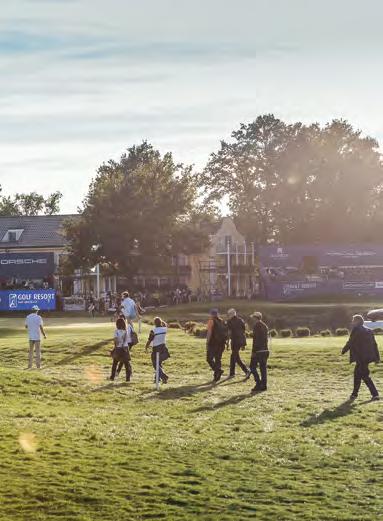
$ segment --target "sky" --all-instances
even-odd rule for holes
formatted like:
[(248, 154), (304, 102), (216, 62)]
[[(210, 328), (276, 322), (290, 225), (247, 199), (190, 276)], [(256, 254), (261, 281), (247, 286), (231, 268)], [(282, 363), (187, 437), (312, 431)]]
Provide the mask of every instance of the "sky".
[(172, 151), (176, 160), (202, 169), (210, 154), (219, 148), (221, 139), (229, 139), (232, 131), (261, 114), (272, 113), (286, 121), (327, 122), (334, 118), (347, 118), (354, 126), (383, 143), (383, 106), (381, 99), (383, 84), (382, 52), (383, 48), (383, 1), (374, 0), (206, 0), (3, 0), (0, 15), (0, 183), (5, 194), (35, 190), (46, 194), (58, 190), (63, 192), (62, 211), (68, 213), (77, 210), (98, 167), (110, 159), (118, 159), (127, 148), (146, 139), (162, 152)]

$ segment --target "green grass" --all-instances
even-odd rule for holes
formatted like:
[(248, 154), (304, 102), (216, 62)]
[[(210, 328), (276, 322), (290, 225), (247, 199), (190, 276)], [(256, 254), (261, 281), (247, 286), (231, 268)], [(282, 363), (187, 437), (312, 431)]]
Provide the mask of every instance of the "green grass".
[[(144, 351), (142, 342), (133, 349), (133, 382), (107, 382), (111, 362), (107, 355), (112, 325), (97, 319), (87, 328), (78, 319), (57, 319), (47, 321), (48, 340), (44, 343), (44, 368), (39, 372), (25, 370), (27, 354), (25, 334), (20, 319), (1, 319), (0, 358), (1, 410), (0, 521), (40, 520), (89, 521), (129, 520), (240, 521), (244, 520), (373, 521), (383, 519), (383, 498), (381, 485), (383, 477), (383, 412), (381, 403), (368, 403), (368, 392), (363, 388), (359, 399), (351, 405), (345, 402), (351, 390), (352, 368), (338, 355), (345, 338), (273, 339), (270, 363), (270, 390), (254, 397), (249, 392), (253, 382), (243, 382), (241, 377), (214, 386), (210, 384), (211, 375), (205, 362), (204, 342), (176, 330), (170, 332), (169, 345), (172, 356), (166, 365), (171, 381), (158, 392), (154, 391), (149, 357)], [(34, 433), (38, 444), (36, 453), (24, 453), (18, 441), (22, 433)], [(379, 365), (372, 373), (377, 385), (383, 389), (383, 371)], [(226, 352), (224, 363), (227, 368), (228, 356)], [(99, 373), (104, 381), (96, 381)], [(243, 356), (249, 358), (249, 348)]]

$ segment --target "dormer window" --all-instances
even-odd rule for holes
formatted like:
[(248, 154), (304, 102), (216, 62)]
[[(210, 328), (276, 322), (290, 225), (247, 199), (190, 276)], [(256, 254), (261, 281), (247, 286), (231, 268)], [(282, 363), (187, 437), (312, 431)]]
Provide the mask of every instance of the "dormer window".
[(2, 240), (2, 242), (5, 242), (14, 243), (18, 242), (24, 230), (22, 229), (9, 229), (4, 236)]

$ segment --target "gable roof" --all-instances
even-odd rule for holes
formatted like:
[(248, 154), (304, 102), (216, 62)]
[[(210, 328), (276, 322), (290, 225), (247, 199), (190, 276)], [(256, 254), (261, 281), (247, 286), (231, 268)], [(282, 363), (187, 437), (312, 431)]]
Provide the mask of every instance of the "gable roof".
[[(0, 248), (9, 248), (46, 247), (64, 247), (67, 243), (63, 233), (63, 222), (71, 218), (75, 218), (77, 215), (51, 215), (47, 216), (22, 216), (0, 217)], [(17, 242), (12, 242), (6, 241), (2, 242), (8, 231), (9, 230), (24, 230)]]

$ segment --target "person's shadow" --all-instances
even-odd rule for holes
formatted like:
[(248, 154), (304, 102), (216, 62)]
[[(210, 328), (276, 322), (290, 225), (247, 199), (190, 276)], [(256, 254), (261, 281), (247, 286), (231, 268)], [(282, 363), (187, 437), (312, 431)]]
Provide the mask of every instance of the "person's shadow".
[[(206, 392), (217, 386), (219, 383), (208, 382), (196, 385), (187, 385), (179, 387), (169, 388), (165, 388), (161, 386), (160, 392), (156, 393), (154, 389), (149, 390), (142, 393), (143, 399), (149, 399), (170, 400), (181, 399), (186, 397), (190, 397), (197, 394), (201, 393)], [(144, 396), (147, 395), (147, 398)]]
[(53, 364), (59, 366), (70, 364), (74, 362), (78, 359), (87, 356), (91, 355), (99, 350), (104, 347), (111, 344), (111, 339), (106, 339), (108, 340), (103, 340), (91, 345), (85, 347), (79, 352), (69, 355)]
[(308, 418), (306, 420), (302, 421), (300, 425), (304, 427), (310, 427), (314, 425), (322, 424), (328, 421), (336, 420), (338, 418), (346, 416), (349, 414), (351, 414), (357, 405), (362, 405), (370, 402), (370, 400), (358, 403), (354, 401), (348, 400), (331, 409), (325, 409), (318, 415), (312, 415)]
[(244, 393), (246, 394), (237, 395), (217, 403), (209, 405), (201, 406), (192, 410), (191, 412), (196, 413), (214, 411), (230, 405), (236, 405), (247, 399), (255, 397), (256, 395), (249, 393)]

